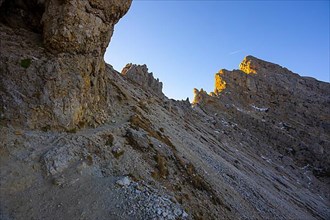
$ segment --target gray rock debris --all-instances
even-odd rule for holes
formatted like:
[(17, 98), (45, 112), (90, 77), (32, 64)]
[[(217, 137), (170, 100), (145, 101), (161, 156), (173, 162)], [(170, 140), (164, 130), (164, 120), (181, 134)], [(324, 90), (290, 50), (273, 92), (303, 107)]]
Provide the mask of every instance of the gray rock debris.
[(168, 195), (163, 195), (157, 190), (143, 183), (132, 182), (125, 190), (125, 194), (130, 202), (130, 208), (126, 210), (128, 215), (133, 216), (137, 213), (143, 213), (143, 219), (189, 219), (188, 215), (185, 211), (180, 205), (180, 204), (175, 202), (174, 203), (175, 199), (171, 199)]

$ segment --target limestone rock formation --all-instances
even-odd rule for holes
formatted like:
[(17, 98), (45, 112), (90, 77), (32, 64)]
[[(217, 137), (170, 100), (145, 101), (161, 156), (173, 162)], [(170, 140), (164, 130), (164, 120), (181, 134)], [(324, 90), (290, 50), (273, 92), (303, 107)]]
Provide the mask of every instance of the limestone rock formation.
[(215, 76), (215, 85), (214, 94), (218, 94), (226, 88), (226, 82), (222, 79), (221, 75), (225, 74), (226, 70), (220, 70)]
[[(114, 25), (127, 11), (132, 1), (122, 1), (118, 0), (110, 1), (71, 1), (48, 0), (46, 1), (4, 1), (1, 6), (0, 11), (6, 11), (1, 17), (1, 66), (0, 75), (1, 111), (2, 119), (8, 122), (19, 124), (33, 128), (54, 129), (74, 129), (88, 125), (95, 126), (109, 120), (110, 93), (103, 55), (112, 35)], [(37, 25), (26, 25), (26, 16), (33, 16), (35, 8), (40, 8), (39, 13), (32, 18)]]
[(220, 70), (215, 77), (215, 90), (209, 94), (205, 91), (196, 89), (193, 103), (168, 99), (162, 92), (162, 83), (150, 73), (145, 65), (128, 64), (120, 73), (103, 61), (103, 54), (112, 34), (113, 26), (127, 10), (131, 2), (116, 0), (44, 0), (0, 0), (0, 187), (0, 219), (272, 219), (330, 219), (330, 176), (329, 172), (330, 132), (330, 84), (297, 75), (278, 65), (249, 56), (244, 59), (239, 70)]
[(198, 104), (203, 102), (204, 103), (208, 103), (207, 99), (210, 100), (212, 99), (208, 99), (212, 94), (211, 92), (209, 96), (206, 91), (202, 89), (198, 90), (199, 89), (194, 88), (193, 92), (194, 94), (194, 98), (192, 104)]
[(251, 56), (248, 56), (244, 58), (244, 60), (240, 63), (239, 68), (239, 69), (247, 74), (254, 74), (258, 71), (260, 71), (267, 62), (265, 61), (260, 60), (256, 59), (255, 58)]
[[(313, 167), (315, 174), (322, 175), (330, 175), (330, 142), (329, 129), (330, 121), (328, 116), (330, 115), (330, 87), (328, 83), (321, 82), (310, 78), (303, 78), (276, 64), (264, 61), (251, 56), (246, 56), (240, 65), (240, 70), (235, 70), (231, 71), (223, 70), (216, 74), (216, 80), (221, 81), (226, 87), (219, 92), (208, 95), (205, 91), (197, 92), (195, 100), (195, 104), (201, 105), (205, 110), (213, 113), (217, 112), (220, 114), (224, 112), (233, 119), (235, 123), (239, 124), (250, 132), (253, 136), (258, 137), (258, 142), (272, 146), (278, 150), (281, 154), (291, 156), (300, 166), (309, 164)], [(215, 91), (220, 91), (217, 87), (218, 83), (216, 83)]]
[(146, 90), (150, 90), (156, 94), (160, 96), (164, 96), (162, 92), (162, 86), (163, 88), (162, 82), (158, 81), (160, 80), (153, 77), (153, 73), (149, 73), (146, 65), (137, 65), (129, 63), (123, 69), (121, 73), (123, 75), (129, 79), (136, 83)]
[(88, 54), (97, 57), (103, 56), (104, 53), (112, 35), (114, 26), (118, 21), (127, 11), (130, 6), (131, 1), (124, 0), (103, 1), (87, 0), (82, 1), (74, 0), (66, 1), (50, 0), (46, 1), (45, 10), (41, 21), (43, 25), (43, 40), (45, 47), (53, 53)]

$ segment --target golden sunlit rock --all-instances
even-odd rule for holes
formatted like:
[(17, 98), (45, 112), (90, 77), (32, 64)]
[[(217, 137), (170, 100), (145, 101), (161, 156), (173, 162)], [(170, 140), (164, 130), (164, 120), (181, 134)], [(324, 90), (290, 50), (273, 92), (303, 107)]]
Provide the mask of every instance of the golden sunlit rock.
[(198, 89), (194, 88), (193, 92), (194, 94), (194, 98), (192, 104), (196, 104), (200, 102), (201, 98), (201, 96), (203, 92), (206, 93), (202, 88), (200, 91)]
[(257, 72), (257, 64), (256, 66), (252, 59), (249, 59), (253, 57), (249, 56), (246, 56), (248, 57), (245, 57), (243, 61), (240, 63), (239, 68), (242, 71), (247, 74), (256, 74)]
[(222, 70), (219, 71), (215, 76), (215, 87), (214, 92), (215, 94), (219, 94), (220, 92), (226, 88), (226, 82), (222, 79), (221, 74), (222, 76), (225, 72), (226, 71), (222, 69)]

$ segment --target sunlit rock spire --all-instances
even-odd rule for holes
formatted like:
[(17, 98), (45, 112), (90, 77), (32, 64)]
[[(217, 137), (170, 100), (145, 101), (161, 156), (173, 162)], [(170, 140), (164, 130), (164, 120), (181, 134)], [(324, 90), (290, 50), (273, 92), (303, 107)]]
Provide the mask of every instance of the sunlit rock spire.
[(226, 88), (226, 83), (221, 76), (227, 72), (228, 72), (227, 70), (223, 69), (222, 69), (217, 73), (215, 75), (215, 84), (214, 93), (217, 95), (218, 94)]
[(256, 74), (257, 72), (258, 66), (256, 61), (257, 59), (252, 56), (246, 56), (240, 64), (239, 67), (240, 70), (247, 74)]

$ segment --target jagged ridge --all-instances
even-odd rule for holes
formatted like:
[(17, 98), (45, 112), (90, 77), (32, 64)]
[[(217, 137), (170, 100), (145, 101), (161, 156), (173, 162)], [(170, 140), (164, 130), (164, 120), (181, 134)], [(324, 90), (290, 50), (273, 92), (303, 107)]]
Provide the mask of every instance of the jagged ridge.
[[(54, 7), (54, 11), (83, 9), (77, 15), (89, 18), (77, 21), (69, 16), (73, 23), (49, 25), (49, 30), (56, 31), (62, 25), (69, 28), (67, 32), (58, 33), (43, 45), (43, 37), (31, 27), (23, 23), (24, 30), (1, 19), (0, 28), (2, 53), (0, 57), (1, 71), (1, 127), (0, 164), (1, 168), (0, 215), (2, 219), (80, 219), (155, 219), (238, 219), (242, 218), (257, 219), (326, 219), (330, 217), (329, 208), (329, 84), (301, 77), (280, 66), (249, 56), (243, 61), (239, 70), (223, 70), (216, 74), (216, 90), (209, 95), (204, 91), (195, 90), (196, 96), (193, 106), (187, 101), (169, 100), (161, 91), (162, 84), (152, 76), (144, 65), (128, 65), (120, 74), (101, 60), (105, 43), (97, 40), (99, 35), (87, 39), (80, 35), (82, 46), (75, 37), (70, 40), (70, 32), (85, 20), (87, 28), (92, 26), (88, 23), (114, 17), (110, 26), (123, 15), (130, 2), (114, 1), (109, 2), (101, 1), (63, 1), (46, 1), (46, 11)], [(0, 11), (10, 9), (8, 1), (0, 1)], [(52, 43), (61, 38), (70, 41), (57, 45)], [(109, 4), (115, 4), (109, 15), (104, 15), (107, 11)], [(97, 43), (85, 48), (83, 44), (91, 42)], [(61, 19), (65, 17), (60, 13), (54, 17)], [(95, 27), (97, 33), (103, 25)]]

